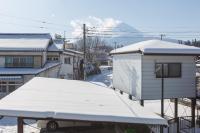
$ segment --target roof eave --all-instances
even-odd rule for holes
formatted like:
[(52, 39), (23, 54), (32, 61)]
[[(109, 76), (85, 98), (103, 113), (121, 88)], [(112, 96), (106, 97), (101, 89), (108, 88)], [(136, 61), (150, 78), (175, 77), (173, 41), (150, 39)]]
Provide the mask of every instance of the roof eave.
[(142, 54), (144, 53), (140, 50), (136, 50), (138, 51), (132, 51), (120, 52), (113, 53), (109, 53), (109, 55), (115, 55), (120, 54), (124, 54), (137, 53)]
[(143, 55), (153, 55), (158, 56), (156, 55), (170, 56), (200, 56), (200, 53), (196, 54), (198, 53), (147, 53), (143, 52)]

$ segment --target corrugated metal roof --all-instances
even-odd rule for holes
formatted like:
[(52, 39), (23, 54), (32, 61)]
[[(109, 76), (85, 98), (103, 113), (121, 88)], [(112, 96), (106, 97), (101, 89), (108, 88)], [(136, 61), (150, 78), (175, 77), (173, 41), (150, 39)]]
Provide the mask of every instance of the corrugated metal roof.
[(56, 66), (62, 64), (60, 63), (48, 63), (42, 68), (0, 68), (0, 75), (27, 75), (32, 74), (34, 75), (42, 72), (48, 69)]
[(0, 76), (0, 80), (22, 80), (22, 76)]
[(107, 122), (130, 123), (144, 124), (159, 125), (167, 125), (167, 121), (159, 116), (146, 109), (138, 104), (134, 103), (130, 106), (118, 95), (116, 93), (114, 90), (91, 83), (90, 82), (73, 80), (58, 79), (48, 78), (36, 77), (0, 101), (0, 115), (20, 117), (43, 118), (50, 118), (68, 120), (77, 120), (90, 121)]
[(51, 39), (52, 38), (50, 34), (48, 33), (0, 33), (0, 39)]

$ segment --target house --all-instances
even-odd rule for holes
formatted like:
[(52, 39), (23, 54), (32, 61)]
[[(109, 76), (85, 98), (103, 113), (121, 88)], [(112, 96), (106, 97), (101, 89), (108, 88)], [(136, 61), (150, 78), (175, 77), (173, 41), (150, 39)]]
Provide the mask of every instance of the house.
[(59, 40), (53, 40), (50, 34), (46, 33), (1, 33), (0, 36), (0, 98), (1, 98), (10, 93), (31, 79), (36, 76), (45, 77), (59, 78), (74, 79), (74, 75), (79, 75), (74, 72), (74, 63), (79, 69), (79, 62), (82, 58), (82, 53), (75, 51), (69, 51), (63, 48), (64, 43)]
[(129, 94), (137, 99), (144, 100), (152, 100), (161, 99), (162, 95), (162, 87), (163, 91), (164, 98), (170, 99), (171, 98), (195, 98), (196, 96), (195, 76), (196, 70), (195, 58), (200, 54), (200, 48), (179, 44), (158, 40), (149, 40), (133, 44), (111, 51), (111, 55), (113, 56), (113, 87)]
[(75, 50), (66, 48), (63, 39), (55, 39), (53, 40), (54, 44), (49, 47), (48, 50), (47, 58), (47, 62), (57, 62), (57, 61), (61, 63), (60, 71), (59, 74), (60, 78), (71, 79), (82, 79), (80, 78), (82, 75), (82, 71), (83, 71), (81, 66), (83, 61), (83, 53)]

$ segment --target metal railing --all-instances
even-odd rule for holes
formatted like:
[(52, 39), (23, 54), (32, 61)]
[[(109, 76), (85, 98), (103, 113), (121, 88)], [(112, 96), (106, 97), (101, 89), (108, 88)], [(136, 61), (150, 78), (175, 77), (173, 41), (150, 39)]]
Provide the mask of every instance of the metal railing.
[[(183, 117), (174, 118), (169, 120), (168, 119), (168, 123), (169, 125), (167, 129), (168, 133), (195, 133), (195, 128), (198, 125), (194, 125), (196, 126), (194, 127), (193, 128), (192, 121), (192, 116), (185, 116)], [(198, 124), (199, 120), (200, 122), (200, 117), (197, 116), (195, 119), (196, 120), (196, 124)]]

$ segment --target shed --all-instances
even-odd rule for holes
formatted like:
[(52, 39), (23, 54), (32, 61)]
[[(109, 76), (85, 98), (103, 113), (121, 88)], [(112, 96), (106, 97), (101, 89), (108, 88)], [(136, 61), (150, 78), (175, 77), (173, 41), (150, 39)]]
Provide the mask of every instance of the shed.
[(153, 113), (141, 106), (137, 104), (133, 106), (129, 106), (114, 90), (91, 83), (90, 82), (49, 78), (35, 77), (24, 85), (9, 95), (4, 98), (0, 101), (0, 116), (11, 116), (20, 118), (43, 119), (68, 120), (81, 121), (102, 122), (138, 124), (153, 125), (167, 125), (167, 121), (159, 116)]
[[(147, 40), (149, 41), (144, 41), (113, 50), (111, 53), (113, 56), (113, 87), (129, 94), (140, 100), (150, 100), (161, 99), (162, 97), (161, 89), (163, 84), (163, 92), (164, 98), (192, 98), (196, 97), (195, 76), (196, 70), (195, 59), (197, 55), (200, 55), (200, 48), (189, 46), (182, 44), (173, 43), (159, 40)], [(164, 82), (162, 85), (162, 78), (164, 78)], [(162, 69), (163, 71), (163, 77), (162, 74)]]

